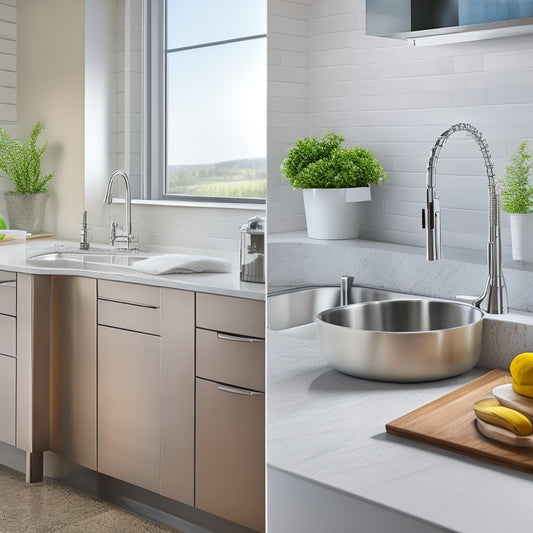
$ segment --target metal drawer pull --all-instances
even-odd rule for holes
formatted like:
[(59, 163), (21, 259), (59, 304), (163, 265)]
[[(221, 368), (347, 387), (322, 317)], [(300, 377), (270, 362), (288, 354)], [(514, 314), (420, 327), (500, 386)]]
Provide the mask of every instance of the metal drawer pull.
[(225, 340), (238, 342), (259, 343), (264, 343), (264, 339), (260, 339), (248, 337), (244, 337), (225, 334), (219, 333), (217, 331), (217, 338), (221, 340)]
[(150, 304), (146, 304), (138, 302), (134, 302), (130, 301), (113, 299), (105, 297), (100, 297), (99, 295), (98, 300), (103, 301), (119, 304), (137, 307), (151, 309), (159, 309), (161, 308)]
[(217, 388), (219, 391), (242, 395), (247, 396), (255, 396), (262, 395), (265, 393), (253, 391), (219, 384), (217, 384)]
[(0, 285), (16, 287), (16, 280), (6, 280), (4, 281), (0, 281)]

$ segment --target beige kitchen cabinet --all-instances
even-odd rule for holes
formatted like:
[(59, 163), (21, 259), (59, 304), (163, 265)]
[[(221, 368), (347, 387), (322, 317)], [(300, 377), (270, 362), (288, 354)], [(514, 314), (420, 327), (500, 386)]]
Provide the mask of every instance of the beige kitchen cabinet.
[(197, 294), (196, 363), (196, 507), (258, 531), (265, 531), (265, 496), (264, 411), (265, 407), (264, 384), (264, 302), (215, 295)]
[(98, 471), (190, 505), (194, 505), (194, 293), (190, 292), (118, 282), (98, 281)]
[(97, 467), (97, 333), (96, 280), (82, 277), (54, 276), (51, 280), (51, 366), (50, 446), (52, 451), (94, 471)]

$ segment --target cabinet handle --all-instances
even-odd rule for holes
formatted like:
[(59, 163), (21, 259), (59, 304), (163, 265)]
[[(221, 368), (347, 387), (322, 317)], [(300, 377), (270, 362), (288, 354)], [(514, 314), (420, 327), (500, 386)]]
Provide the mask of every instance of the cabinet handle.
[(228, 386), (219, 384), (217, 384), (217, 388), (219, 391), (242, 395), (247, 396), (254, 396), (263, 395), (264, 393), (233, 387)]
[(6, 280), (4, 281), (0, 281), (0, 285), (12, 286), (15, 287), (16, 285), (16, 280)]
[(219, 333), (217, 331), (217, 338), (221, 340), (233, 341), (237, 342), (260, 343), (264, 343), (264, 339), (260, 339), (249, 337), (244, 337)]

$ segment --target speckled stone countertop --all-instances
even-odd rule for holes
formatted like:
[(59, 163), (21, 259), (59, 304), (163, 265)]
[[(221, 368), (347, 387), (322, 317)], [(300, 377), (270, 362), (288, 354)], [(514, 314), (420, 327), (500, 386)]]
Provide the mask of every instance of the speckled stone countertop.
[(486, 371), (480, 367), (458, 377), (429, 383), (413, 384), (380, 383), (346, 376), (328, 367), (321, 357), (315, 341), (288, 336), (277, 332), (268, 332), (268, 387), (267, 434), (268, 466), (365, 501), (450, 530), (465, 533), (500, 533), (504, 531), (517, 531), (533, 521), (533, 507), (531, 501), (533, 479), (531, 475), (470, 458), (464, 455), (389, 435), (385, 430), (385, 424), (471, 381)]
[[(321, 357), (315, 341), (271, 331), (267, 335), (267, 402), (268, 467), (307, 481), (419, 520), (427, 521), (444, 530), (468, 533), (497, 533), (516, 530), (533, 521), (531, 499), (533, 479), (531, 475), (470, 458), (464, 455), (387, 434), (384, 427), (387, 423), (469, 382), (491, 368), (508, 369), (510, 361), (518, 353), (533, 350), (533, 272), (531, 264), (514, 264), (508, 257), (504, 262), (511, 312), (506, 315), (485, 315), (480, 366), (461, 376), (429, 383), (403, 384), (373, 382), (344, 375), (330, 368)], [(456, 254), (451, 251), (439, 262), (426, 262), (424, 250), (413, 247), (366, 241), (318, 241), (306, 238), (304, 231), (268, 236), (268, 288), (319, 285), (337, 286), (342, 275), (354, 275), (354, 284), (452, 300), (456, 294), (480, 294), (487, 277), (486, 258), (483, 253), (460, 251)]]
[[(80, 252), (78, 243), (74, 242), (49, 239), (37, 239), (18, 244), (0, 244), (0, 270), (5, 270), (31, 274), (52, 275), (71, 275), (135, 283), (245, 298), (263, 300), (265, 296), (265, 284), (241, 282), (239, 278), (239, 259), (237, 253), (218, 253), (199, 250), (157, 250), (157, 252), (209, 255), (230, 260), (232, 264), (232, 272), (226, 273), (177, 274), (155, 276), (144, 273), (129, 267), (88, 265), (80, 264), (79, 268), (52, 268), (37, 266), (31, 262), (31, 258), (38, 255), (51, 252)], [(107, 250), (106, 245), (95, 245), (91, 251)]]

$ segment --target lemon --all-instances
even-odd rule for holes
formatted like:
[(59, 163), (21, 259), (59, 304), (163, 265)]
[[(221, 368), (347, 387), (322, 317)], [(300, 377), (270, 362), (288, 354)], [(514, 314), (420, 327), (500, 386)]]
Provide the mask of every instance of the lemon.
[(533, 353), (527, 352), (518, 355), (513, 359), (510, 365), (510, 371), (512, 378), (512, 387), (514, 391), (521, 395), (533, 398)]

